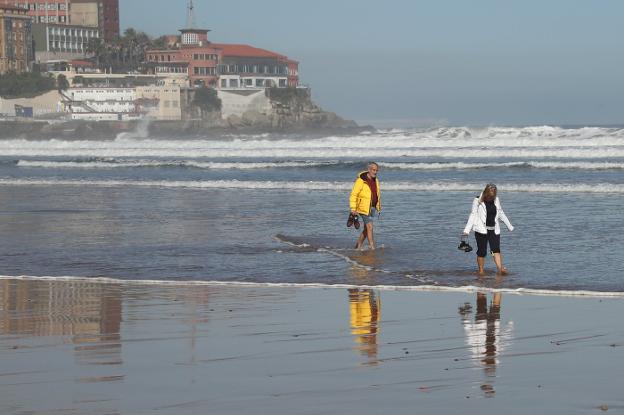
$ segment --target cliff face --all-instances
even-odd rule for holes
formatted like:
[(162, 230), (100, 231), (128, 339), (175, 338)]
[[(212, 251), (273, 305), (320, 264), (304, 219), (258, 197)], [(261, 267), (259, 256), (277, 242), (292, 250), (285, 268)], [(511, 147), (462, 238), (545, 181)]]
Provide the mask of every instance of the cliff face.
[[(266, 130), (289, 131), (324, 129), (339, 129), (343, 128), (350, 129), (359, 127), (354, 121), (346, 120), (331, 112), (325, 111), (312, 101), (310, 88), (270, 88), (265, 90), (264, 96), (265, 104), (259, 110), (258, 99), (250, 109), (227, 115), (223, 126), (234, 129), (243, 129), (256, 128)], [(221, 100), (228, 100), (227, 94)], [(227, 101), (223, 105), (227, 108)]]
[(220, 96), (223, 102), (222, 111), (202, 112), (191, 104), (194, 90), (190, 90), (183, 97), (182, 107), (188, 119), (179, 121), (64, 121), (58, 120), (50, 121), (27, 119), (0, 121), (0, 139), (22, 138), (27, 139), (39, 139), (60, 138), (68, 140), (83, 139), (114, 139), (118, 137), (155, 137), (172, 138), (188, 136), (199, 136), (209, 133), (262, 133), (266, 132), (287, 133), (291, 132), (322, 133), (330, 131), (334, 134), (348, 134), (356, 131), (369, 130), (373, 127), (360, 127), (353, 121), (343, 119), (334, 113), (325, 111), (312, 101), (310, 89), (301, 88), (270, 88), (265, 90), (245, 91), (224, 91)]

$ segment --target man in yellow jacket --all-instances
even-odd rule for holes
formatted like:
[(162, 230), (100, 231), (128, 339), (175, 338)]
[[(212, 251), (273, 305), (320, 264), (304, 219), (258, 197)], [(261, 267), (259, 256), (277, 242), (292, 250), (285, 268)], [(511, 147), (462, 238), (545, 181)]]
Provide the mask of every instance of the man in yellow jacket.
[(381, 193), (379, 183), (377, 176), (379, 168), (377, 163), (371, 162), (368, 166), (368, 170), (359, 174), (354, 184), (349, 201), (351, 214), (356, 215), (360, 215), (365, 226), (362, 233), (359, 237), (354, 249), (361, 249), (365, 240), (367, 238), (370, 249), (374, 251), (375, 247), (373, 227), (375, 213), (381, 212)]

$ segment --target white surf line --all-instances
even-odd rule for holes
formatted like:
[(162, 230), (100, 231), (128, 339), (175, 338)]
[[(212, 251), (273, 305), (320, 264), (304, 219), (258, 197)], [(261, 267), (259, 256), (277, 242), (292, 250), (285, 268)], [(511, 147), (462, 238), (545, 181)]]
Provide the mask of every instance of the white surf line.
[(620, 170), (624, 169), (624, 163), (618, 162), (596, 162), (594, 161), (580, 162), (573, 161), (569, 162), (557, 162), (521, 161), (514, 161), (510, 162), (493, 163), (463, 162), (379, 162), (378, 164), (385, 169), (396, 170), (477, 170), (489, 168), (526, 168), (552, 170)]
[[(96, 187), (140, 187), (202, 189), (230, 189), (253, 190), (306, 190), (329, 191), (346, 191), (351, 189), (353, 183), (341, 182), (299, 181), (250, 181), (228, 180), (198, 181), (148, 181), (126, 180), (70, 180), (62, 179), (58, 180), (42, 179), (5, 179), (0, 179), (0, 186), (65, 186)], [(585, 184), (581, 183), (570, 184), (566, 183), (542, 184), (544, 183), (526, 184), (503, 183), (498, 185), (499, 189), (508, 192), (570, 193), (624, 194), (624, 184), (606, 183)], [(409, 182), (382, 182), (383, 191), (418, 191), (422, 192), (435, 191), (465, 191), (474, 192), (482, 189), (483, 183), (431, 182), (427, 183)]]
[(340, 165), (340, 162), (330, 161), (295, 161), (273, 162), (205, 162), (182, 160), (134, 160), (112, 159), (111, 160), (93, 161), (50, 161), (28, 160), (17, 160), (16, 167), (29, 168), (64, 169), (110, 169), (133, 168), (161, 168), (172, 167), (191, 168), (215, 170), (247, 170), (277, 168), (301, 168), (330, 167)]
[(372, 289), (384, 291), (429, 292), (446, 292), (469, 293), (481, 292), (500, 293), (519, 295), (532, 295), (562, 297), (613, 298), (624, 298), (624, 292), (608, 292), (585, 290), (555, 290), (524, 288), (488, 288), (470, 285), (458, 287), (425, 285), (411, 286), (379, 285), (335, 284), (311, 283), (273, 283), (224, 281), (212, 280), (208, 281), (194, 280), (177, 281), (159, 280), (128, 280), (102, 277), (42, 276), (0, 276), (0, 280), (14, 280), (60, 282), (85, 282), (101, 284), (115, 284), (127, 286), (146, 286), (150, 285), (165, 286), (212, 286), (235, 287), (264, 288), (290, 288), (313, 289)]
[[(235, 158), (247, 159), (252, 158), (274, 159), (278, 158), (299, 159), (321, 158), (326, 159), (335, 159), (338, 154), (341, 158), (364, 159), (359, 142), (343, 147), (330, 146), (312, 147), (305, 142), (294, 143), (293, 147), (255, 147), (243, 148), (235, 146), (224, 148), (173, 147), (169, 148), (149, 147), (142, 148), (104, 147), (81, 148), (69, 144), (52, 148), (3, 148), (0, 141), (0, 156), (20, 158), (27, 157), (83, 157), (112, 158), (133, 157), (140, 158), (156, 157), (189, 159), (208, 158), (212, 159)], [(408, 157), (421, 158), (425, 157), (448, 158), (498, 159), (505, 158), (540, 159), (548, 158), (557, 159), (603, 159), (624, 158), (624, 146), (603, 145), (595, 147), (502, 147), (488, 146), (486, 142), (474, 147), (453, 146), (436, 148), (424, 147), (420, 148), (408, 147), (370, 147), (367, 158), (393, 158)]]

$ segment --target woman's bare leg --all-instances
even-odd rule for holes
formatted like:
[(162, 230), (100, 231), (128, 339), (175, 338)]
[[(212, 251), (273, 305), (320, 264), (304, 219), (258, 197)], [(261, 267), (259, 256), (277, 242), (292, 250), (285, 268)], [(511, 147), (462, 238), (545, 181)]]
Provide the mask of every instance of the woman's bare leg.
[(485, 263), (485, 259), (486, 258), (477, 256), (478, 274), (478, 275), (482, 276), (485, 275), (484, 267)]
[(507, 270), (502, 264), (502, 257), (500, 253), (493, 253), (493, 258), (499, 273), (503, 274), (507, 272)]

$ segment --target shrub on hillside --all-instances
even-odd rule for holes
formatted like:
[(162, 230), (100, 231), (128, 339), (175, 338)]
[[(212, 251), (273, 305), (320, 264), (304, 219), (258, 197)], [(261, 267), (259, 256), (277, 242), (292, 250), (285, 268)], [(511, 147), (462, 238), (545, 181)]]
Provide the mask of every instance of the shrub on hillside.
[(0, 76), (0, 96), (7, 98), (30, 98), (55, 89), (57, 88), (56, 82), (54, 78), (37, 72), (24, 73), (18, 74), (14, 72), (9, 72)]

